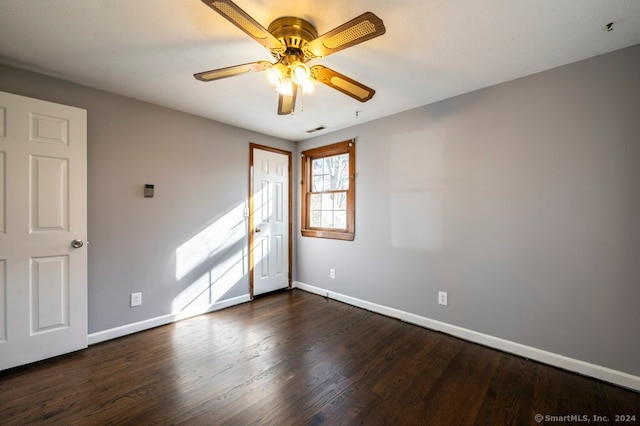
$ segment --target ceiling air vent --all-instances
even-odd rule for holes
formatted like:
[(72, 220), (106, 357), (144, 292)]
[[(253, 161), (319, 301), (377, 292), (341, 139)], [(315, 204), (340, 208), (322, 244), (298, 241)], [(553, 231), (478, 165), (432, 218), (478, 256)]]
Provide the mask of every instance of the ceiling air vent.
[(326, 126), (322, 125), (321, 126), (305, 131), (308, 133), (312, 133), (320, 131), (326, 129)]

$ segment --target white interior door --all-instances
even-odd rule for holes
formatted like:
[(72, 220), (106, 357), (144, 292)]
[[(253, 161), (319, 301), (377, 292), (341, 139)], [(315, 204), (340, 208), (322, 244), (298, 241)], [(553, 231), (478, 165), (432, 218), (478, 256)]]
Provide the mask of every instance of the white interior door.
[(0, 370), (36, 361), (87, 347), (87, 252), (84, 243), (87, 230), (86, 207), (86, 110), (0, 92)]
[(290, 283), (290, 276), (289, 253), (290, 249), (289, 208), (289, 169), (290, 155), (254, 147), (252, 147), (253, 169), (253, 212), (252, 217), (253, 231), (253, 265), (252, 272), (253, 294), (258, 295), (287, 287)]

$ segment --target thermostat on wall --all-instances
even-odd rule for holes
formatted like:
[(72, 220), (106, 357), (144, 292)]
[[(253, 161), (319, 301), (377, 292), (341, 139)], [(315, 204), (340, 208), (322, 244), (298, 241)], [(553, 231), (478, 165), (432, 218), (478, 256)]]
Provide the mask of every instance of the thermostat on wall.
[(154, 185), (152, 184), (145, 184), (144, 189), (144, 197), (146, 198), (150, 198), (154, 197)]

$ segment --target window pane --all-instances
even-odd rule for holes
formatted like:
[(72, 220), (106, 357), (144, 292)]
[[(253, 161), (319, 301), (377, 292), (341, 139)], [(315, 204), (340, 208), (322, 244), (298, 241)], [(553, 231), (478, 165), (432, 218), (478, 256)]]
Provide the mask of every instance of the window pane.
[(322, 194), (311, 194), (310, 197), (310, 210), (321, 210), (321, 200)]
[(324, 163), (324, 168), (322, 173), (326, 175), (331, 175), (333, 169), (334, 157), (326, 157)]
[(334, 209), (343, 211), (346, 210), (347, 206), (347, 193), (345, 192), (342, 192), (338, 193), (334, 193)]
[(311, 211), (310, 214), (310, 226), (313, 227), (321, 227), (322, 225), (322, 212), (320, 211)]
[(323, 180), (324, 190), (327, 191), (332, 190), (332, 179), (330, 175), (323, 175)]
[(337, 157), (337, 161), (338, 161), (336, 177), (335, 190), (347, 190), (349, 186), (349, 158), (348, 154), (343, 154)]
[(342, 229), (346, 229), (346, 211), (337, 211), (335, 212), (334, 213), (334, 227), (337, 228)]
[(338, 182), (336, 182), (335, 189), (338, 190), (348, 190), (349, 186), (348, 172), (347, 172), (343, 174)]
[(333, 210), (333, 198), (334, 194), (322, 194), (322, 210)]
[(320, 192), (324, 191), (325, 176), (323, 175), (315, 175), (313, 176), (312, 187), (312, 192)]
[(333, 228), (334, 226), (333, 216), (333, 212), (331, 211), (322, 211), (322, 224), (321, 226), (325, 228)]
[(312, 160), (312, 175), (321, 175), (325, 173), (323, 173), (324, 167), (324, 160), (325, 159), (321, 158), (320, 159), (316, 159)]

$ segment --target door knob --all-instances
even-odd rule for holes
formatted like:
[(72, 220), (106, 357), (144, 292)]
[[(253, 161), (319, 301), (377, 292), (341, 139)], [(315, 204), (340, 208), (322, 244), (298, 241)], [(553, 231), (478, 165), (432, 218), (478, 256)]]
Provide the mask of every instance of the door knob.
[(76, 239), (71, 242), (71, 246), (74, 248), (81, 248), (84, 244), (84, 242), (83, 241), (79, 239)]
[(256, 226), (255, 232), (257, 233), (261, 232), (261, 229), (257, 227)]

